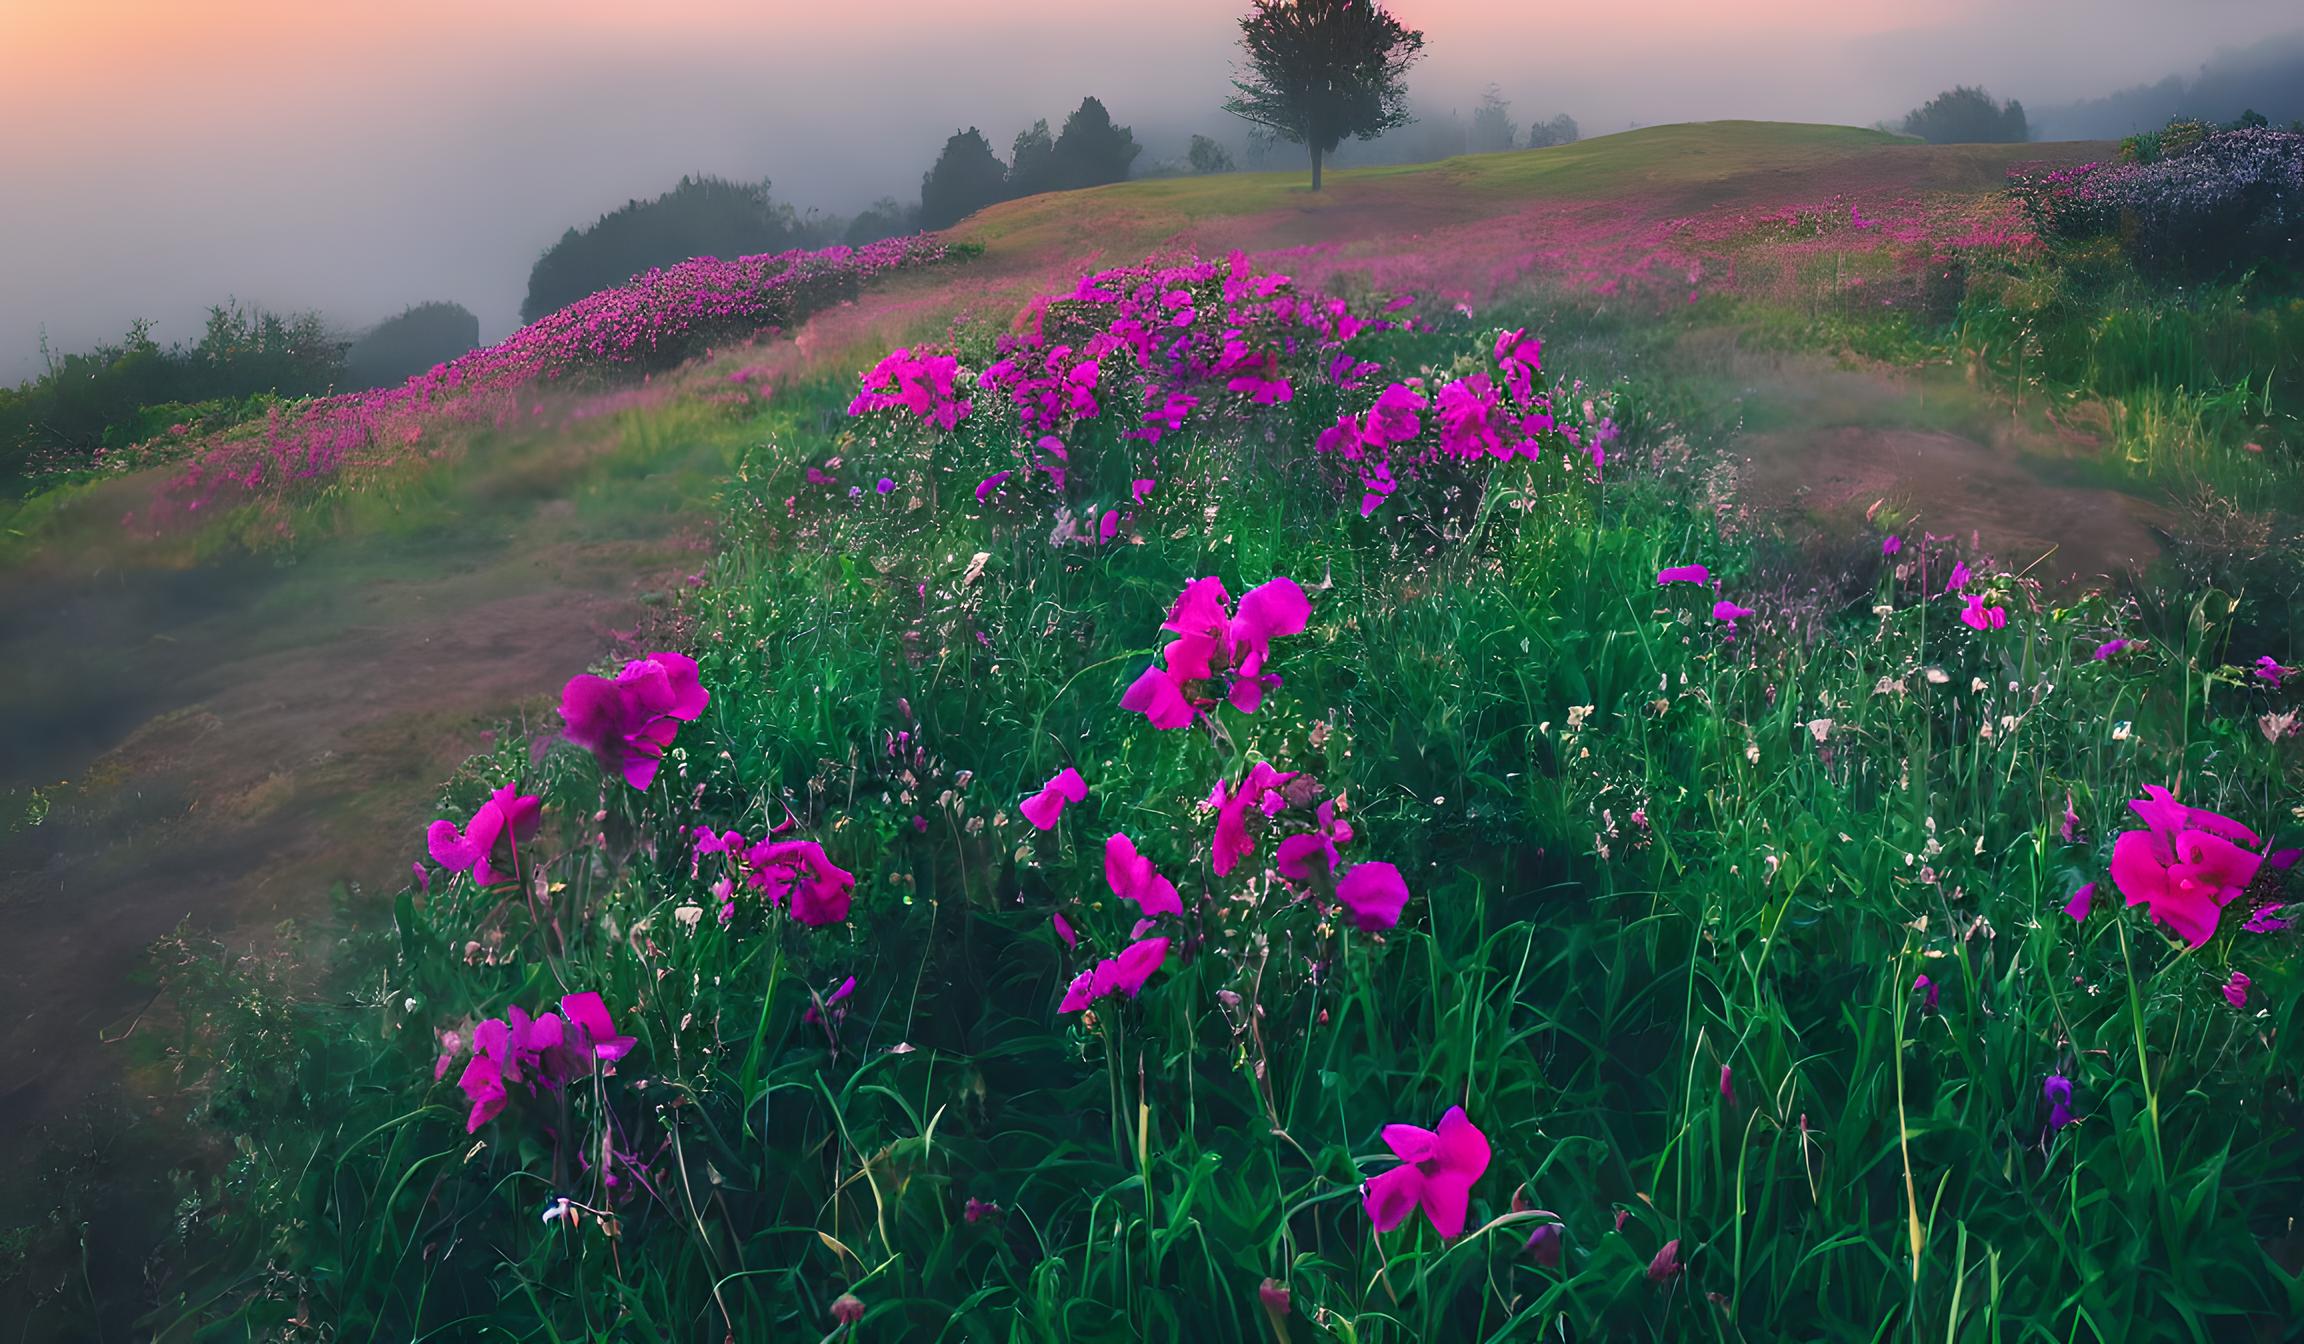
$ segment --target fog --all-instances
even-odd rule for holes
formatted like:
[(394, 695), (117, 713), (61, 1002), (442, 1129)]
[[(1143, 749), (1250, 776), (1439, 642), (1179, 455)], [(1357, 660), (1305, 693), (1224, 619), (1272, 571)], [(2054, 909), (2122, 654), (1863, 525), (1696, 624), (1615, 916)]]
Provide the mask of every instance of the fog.
[[(1222, 114), (1241, 0), (1165, 0), (1154, 6), (1055, 0), (891, 0), (851, 7), (734, 0), (637, 6), (598, 0), (203, 0), (0, 0), (0, 382), (35, 374), (41, 333), (57, 351), (83, 349), (145, 316), (162, 342), (196, 337), (204, 308), (229, 296), (278, 309), (317, 308), (349, 332), (424, 299), (454, 299), (478, 313), (487, 340), (510, 331), (535, 256), (564, 230), (694, 172), (773, 181), (779, 200), (845, 213), (885, 195), (909, 198), (946, 135), (975, 124), (1003, 149), (1018, 129), (1097, 94), (1146, 146), (1145, 162), (1176, 155), (1195, 130), (1238, 143), (1245, 129)], [(2036, 104), (2066, 102), (2192, 70), (2218, 51), (2296, 26), (2294, 0), (2035, 0), (2021, 8), (1978, 0), (1792, 0), (1731, 6), (1676, 0), (1571, 9), (1511, 0), (1396, 0), (1388, 7), (1428, 37), (1411, 89), (1427, 108), (1468, 107), (1481, 85), (1498, 83), (1522, 122), (1567, 111), (1593, 136), (1637, 124), (1733, 117), (1873, 124), (1957, 82)]]

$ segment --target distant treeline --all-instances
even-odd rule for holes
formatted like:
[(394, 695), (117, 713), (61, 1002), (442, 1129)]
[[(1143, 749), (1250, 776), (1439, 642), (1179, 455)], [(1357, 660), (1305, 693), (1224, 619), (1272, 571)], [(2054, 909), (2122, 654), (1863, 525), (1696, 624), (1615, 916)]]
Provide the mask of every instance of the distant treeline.
[[(1089, 187), (1126, 180), (1141, 150), (1129, 127), (1115, 125), (1104, 103), (1090, 95), (1066, 119), (1060, 132), (1052, 134), (1045, 118), (1015, 136), (1009, 161), (1003, 164), (982, 132), (974, 127), (953, 134), (922, 181), (918, 223), (925, 229), (945, 228), (989, 204), (1044, 192)], [(1209, 142), (1213, 153), (1222, 154), (1221, 147)]]
[(2304, 119), (2304, 32), (2296, 32), (2218, 55), (2188, 79), (2179, 74), (2098, 98), (2033, 110), (2032, 131), (2040, 139), (2116, 139), (2161, 127), (2174, 119), (2193, 119), (2216, 124), (2236, 122), (2252, 110), (2276, 127)]
[(47, 355), (44, 372), (14, 388), (0, 387), (0, 488), (13, 488), (32, 474), (87, 466), (101, 450), (126, 448), (165, 435), (174, 427), (213, 428), (258, 414), (270, 400), (391, 384), (471, 349), (478, 343), (478, 319), (455, 303), (420, 304), (353, 339), (342, 338), (315, 312), (281, 314), (233, 302), (211, 308), (199, 341), (163, 346), (152, 337), (150, 322), (137, 320), (123, 337), (79, 354)]

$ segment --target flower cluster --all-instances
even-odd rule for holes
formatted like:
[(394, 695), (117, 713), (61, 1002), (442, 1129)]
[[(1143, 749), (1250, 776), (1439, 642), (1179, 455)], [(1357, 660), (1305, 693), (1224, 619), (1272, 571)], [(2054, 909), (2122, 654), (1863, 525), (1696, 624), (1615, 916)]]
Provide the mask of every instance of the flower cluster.
[(636, 1046), (635, 1038), (618, 1034), (601, 995), (588, 991), (563, 996), (559, 1010), (532, 1017), (515, 1004), (504, 1017), (483, 1020), (464, 1032), (446, 1032), (434, 1072), (435, 1081), (443, 1079), (456, 1060), (469, 1050), (471, 1056), (457, 1082), (471, 1103), (466, 1129), (472, 1133), (503, 1112), (510, 1100), (509, 1085), (525, 1085), (532, 1095), (539, 1086), (552, 1090), (623, 1058)]
[(604, 771), (620, 774), (634, 789), (647, 790), (656, 775), (663, 752), (675, 738), (682, 723), (694, 721), (708, 705), (710, 696), (700, 685), (696, 663), (684, 655), (660, 652), (627, 663), (613, 680), (585, 673), (571, 679), (564, 688), (560, 709), (566, 738), (594, 754)]
[(258, 425), (227, 431), (202, 448), (164, 491), (156, 518), (175, 511), (196, 512), (223, 497), (252, 495), (352, 469), (387, 466), (436, 448), (444, 427), (458, 423), (506, 426), (534, 409), (543, 388), (592, 375), (641, 373), (669, 368), (720, 344), (749, 339), (772, 329), (787, 327), (852, 294), (873, 277), (940, 261), (946, 246), (930, 237), (910, 237), (871, 244), (720, 259), (699, 258), (649, 272), (541, 318), (499, 344), (476, 350), (394, 386), (277, 407)]
[[(1219, 577), (1210, 576), (1191, 581), (1179, 596), (1161, 628), (1177, 636), (1164, 647), (1165, 665), (1154, 663), (1122, 694), (1121, 708), (1144, 714), (1155, 729), (1184, 728), (1223, 700), (1242, 713), (1253, 714), (1261, 705), (1265, 692), (1281, 683), (1279, 676), (1264, 671), (1273, 639), (1302, 633), (1310, 616), (1310, 601), (1296, 582), (1279, 576), (1242, 595), (1235, 614), (1229, 592)], [(1217, 694), (1196, 694), (1202, 686)]]

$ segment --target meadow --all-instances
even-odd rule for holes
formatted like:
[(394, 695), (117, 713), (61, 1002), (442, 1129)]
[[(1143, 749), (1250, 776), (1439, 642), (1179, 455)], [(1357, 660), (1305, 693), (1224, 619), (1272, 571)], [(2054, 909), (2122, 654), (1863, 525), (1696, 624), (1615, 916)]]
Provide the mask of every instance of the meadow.
[[(2277, 544), (2296, 513), (2295, 300), (2232, 281), (2205, 303), (2095, 245), (2044, 239), (2002, 193), (2008, 149), (1919, 150), (1864, 131), (1690, 127), (1407, 171), (1337, 173), (1331, 200), (1301, 206), (1268, 180), (1134, 185), (997, 206), (953, 234), (964, 255), (887, 283), (903, 335), (852, 322), (727, 413), (697, 419), (691, 396), (727, 382), (725, 350), (615, 414), (675, 445), (741, 435), (709, 562), (620, 654), (562, 685), (450, 779), (395, 891), (345, 928), (320, 991), (269, 962), (172, 943), (159, 973), (183, 1007), (167, 1053), (221, 1159), (182, 1199), (150, 1332), (161, 1338), (1524, 1340), (1536, 1338), (2287, 1339), (2304, 1308), (2294, 869), (2304, 821), (2294, 569)], [(2075, 472), (2102, 491), (2150, 492), (2172, 535), (2152, 576), (2074, 583), (1889, 490), (1869, 507), (1808, 516), (1735, 497), (1738, 363), (1707, 361), (1721, 331), (1762, 352), (1824, 351), (1875, 373), (1937, 365), (1983, 389), (1998, 417), (2094, 430)], [(313, 477), (420, 482), (423, 462), (293, 458), (270, 431), (190, 459), (162, 500), (217, 499), (291, 533), (352, 506)], [(1063, 238), (1128, 251), (1083, 262)]]

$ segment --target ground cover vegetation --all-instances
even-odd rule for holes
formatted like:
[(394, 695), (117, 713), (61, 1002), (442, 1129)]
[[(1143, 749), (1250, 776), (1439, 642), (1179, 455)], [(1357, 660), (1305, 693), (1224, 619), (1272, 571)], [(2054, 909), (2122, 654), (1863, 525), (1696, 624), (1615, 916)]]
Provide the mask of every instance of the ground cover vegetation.
[[(1341, 1339), (1838, 1336), (2280, 1338), (2303, 1303), (2296, 1237), (2295, 847), (2304, 827), (2294, 647), (2273, 644), (2239, 589), (2050, 592), (1951, 539), (1878, 513), (1853, 573), (1827, 585), (1763, 533), (1719, 527), (1702, 412), (1658, 384), (1578, 380), (1573, 355), (1607, 320), (1364, 292), (1348, 301), (1238, 258), (1101, 271), (998, 321), (898, 349), (854, 373), (780, 389), (727, 496), (725, 543), (668, 643), (563, 687), (558, 722), (472, 761), (447, 790), (392, 919), (341, 954), (357, 996), (323, 1002), (246, 981), (185, 1020), (179, 1063), (247, 1142), (227, 1175), (187, 1204), (185, 1273), (161, 1331), (744, 1337)], [(1981, 286), (1925, 332), (1949, 342), (2010, 300)], [(1869, 336), (1923, 332), (1918, 301)]]

